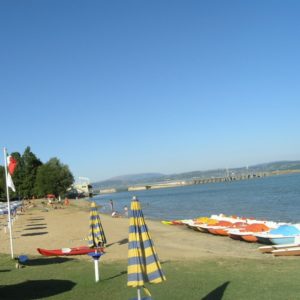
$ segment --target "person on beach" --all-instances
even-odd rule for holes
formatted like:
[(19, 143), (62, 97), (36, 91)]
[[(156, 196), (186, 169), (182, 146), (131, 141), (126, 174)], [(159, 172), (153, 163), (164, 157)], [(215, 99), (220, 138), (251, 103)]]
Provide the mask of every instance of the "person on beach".
[(122, 216), (117, 212), (117, 211), (113, 211), (111, 215), (113, 218), (118, 218)]
[(114, 204), (112, 198), (111, 200), (110, 198), (109, 203), (111, 210), (112, 214), (114, 211)]
[(124, 207), (124, 216), (127, 217), (128, 217), (128, 208), (126, 204)]
[(69, 206), (69, 199), (66, 197), (64, 201), (64, 205), (67, 206)]

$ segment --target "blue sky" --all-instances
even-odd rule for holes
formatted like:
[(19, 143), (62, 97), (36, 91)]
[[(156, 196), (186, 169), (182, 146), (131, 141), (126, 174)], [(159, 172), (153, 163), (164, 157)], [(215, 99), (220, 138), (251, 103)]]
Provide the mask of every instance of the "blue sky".
[(0, 3), (0, 98), (2, 106), (0, 134), (0, 146), (22, 153), (27, 145), (44, 162), (55, 156), (69, 166), (75, 177), (83, 176), (95, 181), (120, 175), (147, 172), (177, 173), (189, 171), (242, 166), (279, 160), (300, 160), (299, 119), (300, 103), (300, 39), (299, 1), (140, 1), (74, 1), (54, 0), (12, 1)]

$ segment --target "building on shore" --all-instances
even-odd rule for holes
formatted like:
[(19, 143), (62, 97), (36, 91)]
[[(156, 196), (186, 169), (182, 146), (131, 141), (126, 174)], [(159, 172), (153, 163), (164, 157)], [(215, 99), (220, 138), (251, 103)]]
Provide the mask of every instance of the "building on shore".
[(92, 197), (93, 195), (93, 188), (88, 178), (83, 177), (79, 177), (80, 182), (76, 183), (74, 183), (70, 189), (71, 192), (78, 195), (77, 197)]
[(93, 193), (93, 188), (91, 184), (87, 183), (82, 183), (84, 184), (79, 183), (78, 184), (74, 184), (73, 187), (76, 191), (77, 189), (78, 194), (82, 195), (86, 197), (92, 197)]
[(134, 186), (128, 187), (128, 191), (134, 191), (145, 190), (154, 189), (169, 188), (183, 186), (189, 185), (190, 183), (186, 181), (171, 181), (169, 182), (164, 182), (151, 184), (143, 186)]
[(147, 188), (147, 186), (130, 186), (129, 188), (128, 186), (128, 191), (133, 191), (146, 190)]
[(116, 189), (115, 188), (112, 188), (108, 189), (101, 189), (99, 190), (99, 194), (103, 194), (116, 193)]

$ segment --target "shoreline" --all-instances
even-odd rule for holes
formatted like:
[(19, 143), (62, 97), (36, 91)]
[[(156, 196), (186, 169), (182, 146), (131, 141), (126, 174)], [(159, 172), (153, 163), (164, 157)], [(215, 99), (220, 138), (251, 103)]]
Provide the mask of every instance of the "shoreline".
[[(35, 200), (35, 206), (28, 209), (18, 217), (13, 226), (13, 240), (15, 256), (21, 255), (38, 256), (37, 248), (54, 249), (68, 247), (86, 246), (89, 227), (89, 207), (90, 201), (83, 199), (69, 201), (71, 206), (60, 209), (48, 208), (41, 204), (41, 200)], [(185, 260), (212, 259), (218, 259), (228, 257), (251, 259), (273, 259), (272, 256), (268, 256), (262, 255), (257, 249), (259, 244), (250, 244), (243, 242), (231, 240), (227, 237), (215, 236), (194, 231), (183, 225), (165, 225), (157, 220), (146, 219), (146, 223), (158, 255), (161, 260), (173, 260), (180, 261)], [(124, 217), (113, 218), (109, 215), (99, 213), (107, 240), (107, 244), (105, 248), (106, 254), (103, 258), (103, 261), (127, 260), (128, 250), (128, 233), (129, 219)], [(9, 242), (9, 234), (4, 232), (3, 227), (0, 233), (0, 237), (2, 241), (0, 245), (0, 253), (10, 253)], [(81, 259), (89, 259), (86, 255), (74, 257)]]

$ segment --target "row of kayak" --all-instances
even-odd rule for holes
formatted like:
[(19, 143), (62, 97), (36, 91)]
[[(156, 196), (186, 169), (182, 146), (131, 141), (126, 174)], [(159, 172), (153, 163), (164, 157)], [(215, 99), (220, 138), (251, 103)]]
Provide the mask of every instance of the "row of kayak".
[(281, 223), (270, 221), (257, 220), (250, 218), (241, 218), (234, 216), (227, 217), (223, 214), (218, 215), (213, 215), (209, 217), (201, 217), (196, 219), (190, 220), (163, 221), (164, 224), (173, 225), (185, 225), (189, 228), (204, 233), (209, 233), (214, 235), (227, 236), (235, 240), (239, 240), (253, 243), (256, 242), (269, 245), (282, 245), (279, 249), (269, 246), (269, 248), (260, 249), (261, 252), (266, 253), (271, 253), (275, 255), (283, 255), (283, 251), (288, 248), (295, 248), (292, 250), (288, 249), (288, 255), (300, 255), (300, 228), (300, 224), (293, 224)]

